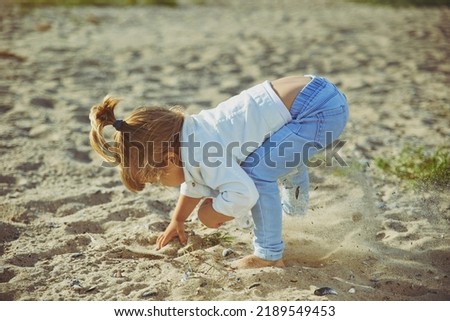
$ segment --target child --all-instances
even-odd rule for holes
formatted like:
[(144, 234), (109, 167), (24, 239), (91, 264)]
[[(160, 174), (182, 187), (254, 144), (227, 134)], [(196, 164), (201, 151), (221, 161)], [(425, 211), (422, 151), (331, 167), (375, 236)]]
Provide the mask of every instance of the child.
[[(92, 126), (90, 137), (93, 148), (106, 160), (119, 165), (121, 179), (127, 188), (136, 192), (142, 190), (146, 183), (160, 183), (166, 186), (181, 186), (179, 198), (170, 223), (163, 234), (158, 237), (156, 245), (159, 250), (176, 236), (184, 244), (188, 241), (184, 229), (185, 221), (200, 201), (204, 199), (198, 210), (198, 217), (207, 227), (216, 228), (233, 219), (244, 221), (251, 210), (254, 223), (254, 254), (245, 257), (236, 263), (238, 267), (247, 268), (270, 266), (284, 267), (282, 259), (284, 247), (281, 235), (282, 224), (282, 210), (289, 215), (305, 214), (308, 204), (309, 182), (306, 164), (309, 158), (329, 144), (342, 133), (348, 118), (348, 106), (345, 96), (331, 83), (324, 78), (313, 76), (293, 76), (259, 84), (221, 103), (215, 108), (201, 111), (198, 115), (185, 115), (177, 108), (168, 109), (159, 107), (139, 108), (124, 120), (116, 120), (114, 109), (119, 100), (106, 97), (102, 104), (93, 107), (90, 116)], [(116, 129), (113, 145), (108, 144), (103, 135), (103, 127), (113, 125)], [(282, 183), (281, 198), (278, 186), (278, 179)]]

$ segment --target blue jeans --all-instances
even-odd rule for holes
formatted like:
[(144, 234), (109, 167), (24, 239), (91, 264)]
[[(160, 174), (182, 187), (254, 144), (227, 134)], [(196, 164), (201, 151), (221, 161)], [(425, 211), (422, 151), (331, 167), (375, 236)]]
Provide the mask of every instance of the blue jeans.
[(259, 193), (259, 198), (256, 204), (252, 209), (252, 215), (254, 223), (254, 253), (257, 257), (267, 260), (277, 260), (282, 258), (284, 247), (282, 236), (282, 211), (278, 180), (282, 179), (285, 186), (297, 186), (297, 193), (309, 194), (309, 177), (306, 163), (314, 155), (338, 138), (344, 129), (348, 118), (348, 105), (345, 95), (337, 89), (335, 85), (321, 77), (313, 77), (309, 84), (305, 86), (295, 99), (291, 108), (292, 121), (288, 123), (271, 136), (240, 165), (253, 180)]

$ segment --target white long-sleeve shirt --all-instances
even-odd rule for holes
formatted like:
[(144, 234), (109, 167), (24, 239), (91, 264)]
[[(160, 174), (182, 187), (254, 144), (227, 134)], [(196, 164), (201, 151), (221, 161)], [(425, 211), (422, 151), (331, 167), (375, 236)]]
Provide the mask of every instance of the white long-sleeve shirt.
[(239, 165), (248, 155), (259, 147), (269, 136), (291, 120), (291, 115), (279, 97), (274, 91), (269, 81), (265, 81), (221, 103), (215, 108), (201, 111), (198, 115), (186, 116), (181, 133), (181, 155), (185, 180), (180, 189), (181, 194), (194, 198), (213, 197), (213, 207), (217, 212), (237, 218), (244, 217), (255, 204), (259, 196), (254, 183)]

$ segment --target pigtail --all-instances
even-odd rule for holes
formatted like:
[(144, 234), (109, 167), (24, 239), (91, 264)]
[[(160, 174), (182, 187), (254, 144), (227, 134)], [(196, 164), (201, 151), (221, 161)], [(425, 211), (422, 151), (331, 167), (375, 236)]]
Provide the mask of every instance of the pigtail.
[(90, 141), (92, 147), (105, 161), (120, 164), (121, 160), (120, 151), (117, 143), (111, 144), (106, 141), (103, 132), (104, 126), (113, 125), (116, 120), (114, 113), (114, 109), (120, 100), (107, 96), (106, 96), (101, 104), (93, 106), (91, 109), (89, 117), (91, 122)]
[[(136, 192), (143, 190), (146, 183), (156, 183), (167, 165), (166, 161), (168, 153), (173, 151), (179, 153), (181, 145), (180, 134), (184, 119), (184, 114), (180, 107), (168, 108), (155, 106), (151, 107), (141, 107), (132, 112), (130, 116), (123, 120), (117, 120), (114, 114), (114, 110), (120, 100), (106, 96), (101, 104), (92, 107), (89, 117), (91, 122), (90, 141), (91, 145), (97, 154), (110, 164), (118, 167), (122, 181), (129, 190)], [(111, 124), (116, 130), (112, 144), (104, 138), (104, 128)]]

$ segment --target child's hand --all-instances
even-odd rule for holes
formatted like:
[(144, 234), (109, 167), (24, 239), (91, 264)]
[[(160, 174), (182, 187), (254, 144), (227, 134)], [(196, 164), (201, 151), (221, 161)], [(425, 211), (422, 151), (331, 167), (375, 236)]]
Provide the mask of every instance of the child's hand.
[(184, 223), (173, 220), (172, 220), (169, 225), (164, 232), (164, 233), (159, 236), (156, 242), (157, 251), (163, 247), (171, 241), (174, 237), (178, 236), (178, 237), (180, 241), (184, 246), (187, 242), (187, 237), (185, 233), (184, 227)]

